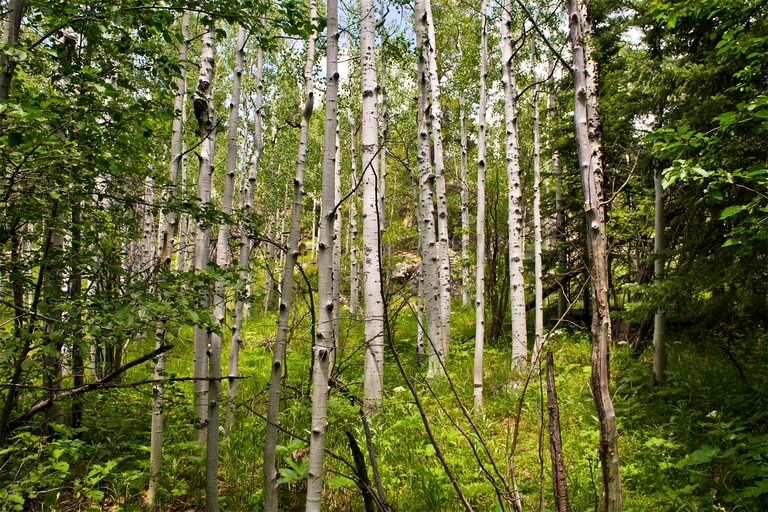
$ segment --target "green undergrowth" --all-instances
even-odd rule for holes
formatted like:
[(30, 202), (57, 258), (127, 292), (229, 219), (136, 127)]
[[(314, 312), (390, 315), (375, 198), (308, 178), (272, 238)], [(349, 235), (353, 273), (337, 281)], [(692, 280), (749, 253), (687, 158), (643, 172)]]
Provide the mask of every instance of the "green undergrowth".
[[(669, 381), (665, 387), (651, 385), (651, 350), (638, 354), (621, 345), (612, 354), (613, 395), (619, 427), (625, 511), (710, 510), (756, 511), (768, 509), (768, 440), (765, 367), (750, 368), (745, 377), (723, 353), (681, 338), (669, 346)], [(488, 343), (485, 355), (485, 405), (481, 413), (472, 413), (473, 320), (471, 311), (457, 311), (453, 317), (449, 376), (426, 381), (415, 351), (416, 325), (406, 310), (393, 319), (392, 335), (405, 371), (412, 379), (440, 450), (469, 502), (478, 511), (500, 510), (498, 494), (505, 492), (501, 476), (510, 481), (510, 450), (518, 428), (513, 470), (526, 510), (539, 510), (540, 492), (544, 489), (546, 510), (552, 510), (549, 451), (543, 375), (535, 368), (526, 384), (526, 374), (510, 372), (511, 359), (504, 339)], [(151, 385), (97, 391), (86, 396), (83, 426), (75, 432), (61, 422), (46, 436), (36, 424), (16, 432), (10, 444), (0, 454), (0, 510), (142, 510), (148, 463)], [(386, 500), (398, 511), (447, 511), (463, 509), (427, 435), (419, 411), (390, 349), (386, 349), (385, 396), (381, 405), (368, 416)], [(244, 329), (236, 425), (222, 438), (220, 472), (222, 511), (248, 511), (262, 508), (262, 457), (269, 365), (276, 330), (274, 316), (253, 318)], [(547, 348), (553, 350), (570, 499), (573, 510), (593, 510), (600, 492), (601, 474), (598, 459), (598, 424), (589, 388), (590, 342), (585, 332), (560, 330), (549, 336)], [(372, 476), (357, 399), (362, 396), (363, 322), (343, 317), (335, 383), (330, 389), (326, 468), (326, 510), (364, 511), (361, 493), (352, 480), (353, 470), (342, 461), (352, 462), (348, 431), (363, 451)], [(311, 406), (309, 399), (311, 330), (306, 316), (292, 329), (283, 392), (279, 445), (280, 499), (284, 510), (303, 509)], [(159, 510), (204, 510), (204, 453), (194, 438), (190, 382), (174, 382), (167, 385), (164, 463)], [(192, 357), (192, 331), (181, 330), (167, 359), (168, 377), (187, 377)], [(152, 378), (149, 362), (128, 372), (123, 383)], [(765, 337), (755, 335), (752, 358), (768, 354)], [(130, 348), (133, 357), (150, 349), (151, 339)], [(519, 419), (515, 417), (521, 390), (526, 389)]]

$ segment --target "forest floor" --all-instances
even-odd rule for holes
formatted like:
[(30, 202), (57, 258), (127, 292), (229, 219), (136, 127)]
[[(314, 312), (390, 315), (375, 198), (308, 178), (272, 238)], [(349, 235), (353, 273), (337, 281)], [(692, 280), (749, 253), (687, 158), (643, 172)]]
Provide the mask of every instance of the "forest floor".
[[(613, 397), (618, 419), (624, 507), (627, 511), (664, 510), (768, 510), (768, 406), (766, 365), (738, 365), (714, 344), (696, 344), (670, 340), (668, 383), (662, 387), (652, 385), (650, 349), (634, 354), (626, 344), (614, 348), (612, 358)], [(427, 381), (419, 377), (417, 389), (436, 439), (469, 502), (476, 511), (502, 510), (498, 497), (509, 474), (509, 457), (516, 424), (518, 430), (514, 474), (526, 510), (540, 510), (542, 492), (546, 510), (553, 510), (552, 505), (544, 375), (536, 367), (526, 388), (526, 375), (511, 373), (508, 347), (502, 341), (485, 345), (485, 405), (481, 414), (470, 414), (479, 436), (458, 403), (472, 411), (473, 313), (459, 310), (453, 317), (449, 376)], [(60, 424), (57, 436), (45, 439), (32, 430), (19, 432), (2, 455), (0, 474), (0, 510), (141, 510), (148, 465), (151, 386), (139, 386), (97, 391), (86, 396), (83, 426), (76, 431)], [(385, 370), (386, 395), (381, 407), (369, 416), (385, 498), (398, 511), (446, 511), (463, 509), (425, 433), (421, 416), (389, 350)], [(252, 319), (244, 331), (236, 425), (222, 438), (220, 487), (223, 510), (236, 512), (262, 509), (262, 457), (268, 372), (275, 329), (273, 316)], [(590, 343), (586, 332), (560, 329), (549, 337), (546, 348), (553, 351), (570, 499), (573, 511), (594, 510), (600, 487), (597, 420), (589, 389)], [(310, 331), (307, 317), (292, 330), (280, 425), (296, 437), (280, 434), (280, 501), (284, 510), (303, 510), (308, 448), (305, 443), (310, 421)], [(172, 382), (166, 387), (166, 417), (161, 511), (204, 510), (204, 454), (193, 438), (190, 382)], [(341, 331), (337, 382), (346, 386), (343, 394), (337, 385), (330, 392), (327, 448), (339, 457), (352, 461), (348, 431), (362, 448), (366, 442), (357, 407), (348, 399), (350, 394), (362, 396), (362, 323), (344, 320)], [(349, 477), (350, 469), (329, 456), (326, 463), (326, 509), (351, 512), (364, 510), (362, 495)], [(409, 375), (423, 374), (415, 359), (415, 321), (403, 315), (394, 321), (393, 339)], [(182, 330), (167, 361), (168, 377), (187, 377), (192, 355), (191, 333)], [(762, 355), (743, 360), (766, 362), (766, 335), (756, 335), (751, 349)], [(130, 371), (124, 383), (152, 378), (150, 363)], [(132, 356), (146, 353), (150, 339), (131, 348)], [(518, 423), (514, 418), (522, 389), (526, 390)]]

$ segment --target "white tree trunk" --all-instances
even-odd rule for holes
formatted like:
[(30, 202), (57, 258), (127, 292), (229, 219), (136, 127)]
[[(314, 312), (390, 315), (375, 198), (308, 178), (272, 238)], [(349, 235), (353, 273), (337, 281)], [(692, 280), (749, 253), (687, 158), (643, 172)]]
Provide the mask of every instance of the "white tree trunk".
[[(184, 10), (182, 14), (181, 23), (181, 31), (182, 39), (179, 49), (179, 68), (180, 74), (176, 81), (176, 89), (174, 103), (174, 117), (172, 122), (171, 159), (169, 175), (170, 186), (165, 191), (165, 203), (173, 201), (177, 197), (182, 163), (182, 131), (185, 118), (186, 84), (186, 71), (188, 55), (189, 23), (189, 11)], [(174, 246), (174, 240), (178, 223), (175, 208), (167, 208), (167, 212), (162, 216), (158, 239), (158, 255), (161, 261), (170, 263)]]
[(143, 270), (147, 271), (154, 266), (155, 252), (155, 224), (153, 212), (154, 196), (154, 182), (152, 178), (148, 176), (145, 180), (143, 213), (144, 217), (143, 223), (144, 235), (142, 244), (143, 256)]
[(470, 270), (468, 265), (470, 240), (469, 225), (470, 220), (469, 211), (468, 155), (467, 138), (467, 129), (465, 101), (461, 96), (460, 101), (460, 180), (461, 220), (462, 231), (461, 234), (461, 254), (462, 306), (467, 307), (470, 301)]
[[(213, 85), (215, 50), (215, 29), (212, 21), (204, 30), (200, 68), (197, 86), (194, 95), (194, 110), (199, 128), (199, 135), (201, 139), (197, 191), (198, 208), (203, 211), (211, 201), (211, 191), (215, 142), (216, 115), (213, 100)], [(204, 326), (194, 325), (194, 363), (193, 367), (194, 385), (194, 412), (196, 420), (196, 438), (201, 441), (205, 441), (208, 399), (208, 382), (202, 379), (208, 378), (208, 356), (209, 332)], [(210, 237), (210, 228), (206, 219), (200, 214), (196, 221), (195, 252), (194, 267), (197, 272), (206, 271), (209, 261)], [(210, 296), (203, 296), (200, 304), (209, 304)]]
[(485, 325), (484, 321), (485, 303), (485, 254), (486, 250), (485, 233), (485, 210), (486, 142), (487, 79), (488, 71), (488, 33), (487, 0), (482, 0), (480, 14), (482, 18), (479, 103), (478, 110), (477, 169), (477, 207), (476, 230), (475, 323), (475, 344), (473, 377), (474, 385), (474, 409), (477, 411), (483, 407), (483, 361)]
[[(554, 137), (550, 142), (552, 154), (551, 159), (551, 167), (555, 182), (555, 208), (556, 212), (555, 227), (555, 244), (558, 257), (558, 273), (566, 272), (567, 264), (567, 255), (565, 247), (565, 214), (563, 210), (562, 183), (562, 176), (558, 145), (558, 139), (555, 133)], [(550, 119), (557, 119), (558, 114), (554, 79), (550, 85), (551, 89), (548, 95), (548, 107)], [(567, 307), (567, 296), (564, 282), (559, 288), (558, 293), (558, 317), (562, 318), (566, 315)], [(549, 76), (553, 76), (555, 63), (554, 58), (550, 63), (549, 72)]]
[(435, 182), (437, 221), (438, 253), (439, 266), (438, 271), (440, 294), (440, 339), (442, 346), (443, 362), (445, 363), (449, 354), (451, 301), (450, 248), (448, 229), (448, 212), (444, 171), (444, 160), (442, 126), (442, 107), (436, 56), (436, 40), (434, 23), (430, 0), (422, 0), (424, 5), (427, 40), (428, 72), (431, 97), (430, 119), (433, 141), (433, 155)]
[[(165, 353), (157, 355), (154, 370), (153, 401), (150, 446), (149, 481), (145, 501), (150, 509), (155, 509), (162, 463), (164, 416), (164, 403)], [(168, 197), (175, 197), (182, 163), (181, 151), (182, 127), (185, 116), (186, 82), (186, 67), (188, 48), (190, 11), (184, 10), (181, 17), (180, 26), (182, 39), (179, 49), (179, 57), (180, 75), (177, 79), (177, 87), (174, 105), (174, 116), (172, 124), (170, 179), (172, 186)], [(170, 264), (173, 252), (173, 236), (175, 213), (172, 208), (164, 217), (160, 243), (160, 261)], [(165, 332), (164, 322), (160, 322), (156, 334), (156, 349), (164, 344)], [(96, 362), (95, 353), (92, 362)]]
[(322, 195), (317, 264), (318, 272), (318, 323), (316, 331), (316, 340), (313, 348), (314, 356), (312, 406), (306, 512), (320, 512), (322, 507), (323, 467), (327, 421), (327, 402), (332, 353), (335, 346), (334, 317), (339, 305), (333, 294), (334, 252), (335, 243), (334, 238), (336, 211), (336, 178), (338, 98), (339, 75), (337, 71), (338, 57), (338, 0), (327, 0), (327, 23), (326, 66), (327, 70)]
[[(334, 341), (336, 344), (332, 353), (331, 366), (332, 368), (337, 355), (339, 327), (341, 306), (340, 301), (342, 241), (341, 226), (341, 209), (339, 204), (335, 212), (334, 219), (334, 227), (333, 238), (334, 242), (333, 255), (333, 266), (332, 289), (334, 306), (333, 321)], [(341, 159), (340, 136), (340, 128), (338, 102), (337, 98), (335, 137), (336, 152), (334, 161), (335, 165), (334, 180), (334, 195), (337, 202), (341, 200)], [(338, 83), (336, 86), (338, 95)]]
[[(264, 459), (265, 512), (274, 512), (278, 511), (277, 492), (276, 447), (279, 422), (280, 393), (287, 341), (293, 287), (294, 269), (299, 254), (300, 224), (304, 191), (303, 186), (310, 121), (314, 106), (314, 87), (312, 72), (314, 66), (316, 33), (312, 33), (307, 41), (306, 48), (306, 59), (304, 71), (304, 90), (305, 102), (302, 115), (293, 188), (293, 201), (289, 236), (286, 249), (284, 269), (281, 281), (281, 293), (278, 316), (278, 327), (272, 360), (269, 387)], [(310, 16), (313, 24), (317, 17), (316, 0), (309, 0)]]
[[(263, 78), (264, 56), (263, 48), (259, 47), (257, 53), (256, 88), (254, 130), (254, 151), (250, 159), (242, 204), (238, 263), (239, 271), (239, 279), (243, 286), (243, 292), (250, 273), (248, 268), (250, 252), (253, 246), (252, 235), (249, 224), (249, 218), (254, 210), (254, 197), (257, 180), (258, 165), (263, 151), (262, 122), (263, 96)], [(239, 351), (242, 340), (242, 327), (244, 319), (244, 299), (240, 296), (236, 301), (233, 319), (233, 327), (230, 348), (228, 372), (230, 377), (237, 377), (239, 373)], [(228, 383), (228, 398), (226, 412), (225, 425), (228, 430), (234, 425), (235, 402), (237, 393), (237, 379), (231, 378)]]
[(378, 198), (379, 171), (378, 166), (378, 130), (376, 96), (377, 82), (376, 72), (375, 33), (375, 13), (372, 0), (360, 0), (361, 17), (362, 121), (361, 126), (362, 136), (363, 224), (363, 290), (365, 306), (365, 342), (364, 399), (366, 406), (370, 408), (381, 400), (383, 389), (383, 301), (381, 283), (381, 246)]
[[(5, 19), (3, 25), (2, 37), (0, 42), (4, 48), (14, 48), (18, 43), (19, 37), (24, 10), (24, 0), (9, 0), (3, 7)], [(0, 56), (0, 101), (6, 101), (9, 97), (13, 78), (17, 62), (17, 58), (9, 52)]]
[(604, 510), (608, 512), (620, 512), (622, 507), (617, 424), (610, 392), (609, 348), (611, 339), (611, 325), (609, 303), (608, 250), (602, 187), (604, 167), (597, 95), (597, 69), (593, 59), (589, 38), (591, 30), (591, 22), (586, 14), (586, 6), (577, 0), (568, 0), (568, 13), (572, 45), (574, 86), (574, 122), (579, 164), (583, 188), (590, 276), (592, 281), (593, 310), (592, 327), (593, 344), (591, 385), (599, 422), (600, 436), (599, 452), (603, 478)]
[[(359, 254), (358, 243), (359, 235), (357, 207), (357, 202), (358, 194), (354, 193), (349, 199), (349, 216), (350, 234), (349, 245), (350, 265), (349, 269), (350, 275), (350, 285), (349, 310), (352, 318), (356, 318), (358, 313), (359, 305)], [(358, 186), (357, 157), (357, 135), (358, 129), (353, 114), (351, 104), (348, 109), (348, 120), (350, 128), (351, 174), (351, 184), (353, 188)], [(350, 85), (350, 94), (352, 89)]]
[(378, 113), (379, 127), (379, 157), (380, 159), (378, 179), (378, 206), (380, 229), (382, 236), (386, 229), (385, 224), (385, 205), (386, 189), (387, 167), (387, 143), (389, 118), (387, 100), (387, 64), (386, 43), (388, 35), (386, 29), (386, 13), (387, 11), (386, 0), (381, 0), (380, 5), (382, 17), (379, 21), (379, 26), (381, 30), (380, 75), (378, 86), (378, 95), (379, 109)]
[(444, 347), (442, 333), (439, 270), (439, 262), (437, 238), (435, 198), (435, 184), (436, 178), (432, 168), (432, 151), (430, 139), (429, 116), (430, 105), (429, 94), (429, 82), (427, 18), (424, 2), (420, 0), (415, 5), (415, 29), (417, 48), (418, 124), (417, 159), (419, 174), (419, 203), (421, 242), (421, 267), (423, 287), (426, 330), (426, 339), (428, 358), (428, 378), (440, 374), (444, 358)]
[(541, 149), (540, 138), (540, 126), (538, 104), (540, 90), (536, 70), (537, 60), (535, 40), (532, 44), (531, 64), (534, 83), (535, 82), (532, 108), (533, 112), (533, 139), (534, 153), (533, 170), (534, 178), (533, 189), (534, 193), (533, 204), (534, 250), (535, 321), (534, 336), (534, 357), (539, 359), (543, 338), (543, 296), (542, 273), (542, 236), (541, 213), (541, 183), (540, 160)]
[[(206, 459), (206, 500), (208, 512), (219, 511), (218, 494), (219, 433), (220, 417), (221, 373), (221, 355), (223, 331), (225, 326), (226, 306), (226, 280), (216, 280), (213, 299), (214, 317), (218, 330), (210, 333), (209, 368), (208, 425)], [(232, 87), (232, 94), (228, 119), (227, 153), (226, 172), (221, 206), (222, 220), (219, 227), (216, 252), (216, 264), (221, 272), (226, 271), (230, 265), (229, 253), (230, 225), (237, 167), (238, 142), (237, 137), (246, 33), (242, 27), (238, 30)]]
[(505, 139), (508, 192), (509, 264), (511, 305), (512, 343), (512, 368), (525, 368), (527, 361), (527, 343), (525, 297), (523, 269), (524, 258), (523, 237), (523, 200), (521, 186), (521, 171), (520, 167), (516, 100), (517, 92), (514, 55), (514, 47), (515, 43), (512, 29), (511, 4), (510, 0), (505, 0), (502, 10), (501, 21), (501, 31), (502, 79), (504, 90), (505, 122)]

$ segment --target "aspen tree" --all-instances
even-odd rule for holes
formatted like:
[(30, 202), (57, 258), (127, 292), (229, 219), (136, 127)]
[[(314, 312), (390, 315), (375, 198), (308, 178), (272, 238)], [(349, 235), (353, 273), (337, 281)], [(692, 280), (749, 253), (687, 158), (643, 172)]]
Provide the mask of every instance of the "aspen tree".
[(483, 359), (485, 327), (484, 317), (485, 313), (485, 254), (486, 250), (485, 235), (485, 210), (486, 144), (487, 77), (488, 73), (488, 31), (487, 0), (482, 0), (480, 13), (482, 17), (479, 97), (478, 113), (477, 166), (477, 206), (476, 229), (476, 265), (475, 306), (475, 344), (473, 377), (474, 385), (474, 407), (476, 411), (482, 408), (483, 402)]
[[(253, 243), (249, 219), (251, 214), (254, 210), (254, 199), (259, 162), (263, 152), (262, 120), (263, 100), (263, 81), (264, 55), (263, 48), (259, 47), (257, 51), (257, 58), (254, 132), (253, 136), (255, 148), (249, 163), (241, 211), (238, 268), (239, 266), (239, 281), (244, 287), (249, 277), (248, 262)], [(235, 304), (233, 319), (233, 327), (230, 348), (228, 372), (230, 378), (228, 382), (228, 396), (225, 420), (225, 425), (228, 430), (234, 423), (235, 400), (237, 393), (237, 377), (239, 373), (239, 351), (242, 340), (242, 327), (244, 319), (244, 299), (239, 296)]]
[[(338, 350), (338, 341), (340, 314), (341, 258), (342, 254), (341, 233), (341, 211), (340, 205), (336, 207), (334, 215), (334, 227), (333, 238), (334, 242), (333, 251), (333, 267), (332, 290), (334, 305), (333, 319), (334, 341), (336, 344), (332, 353), (331, 368), (333, 366)], [(336, 151), (334, 161), (335, 165), (334, 180), (334, 195), (337, 202), (341, 200), (341, 163), (340, 130), (338, 99), (337, 97), (336, 116), (335, 139)], [(336, 86), (338, 95), (338, 83)]]
[(379, 128), (379, 155), (380, 161), (379, 168), (378, 191), (378, 212), (381, 234), (385, 232), (385, 222), (386, 218), (385, 211), (386, 184), (387, 172), (387, 142), (389, 126), (389, 117), (387, 99), (388, 92), (387, 87), (387, 57), (386, 46), (388, 38), (386, 26), (386, 16), (388, 9), (386, 0), (380, 0), (381, 18), (378, 24), (381, 30), (380, 72), (378, 86), (378, 96), (379, 108), (378, 112)]
[(533, 190), (534, 194), (533, 203), (534, 252), (535, 321), (534, 326), (534, 358), (539, 359), (543, 338), (543, 296), (542, 273), (542, 234), (541, 211), (541, 174), (540, 170), (541, 154), (539, 110), (538, 105), (540, 91), (536, 69), (537, 59), (535, 39), (532, 43), (531, 62), (532, 75), (535, 86), (532, 103), (533, 117), (533, 145), (534, 149), (533, 162)]
[(428, 358), (428, 378), (439, 374), (444, 356), (444, 346), (442, 342), (440, 314), (440, 285), (438, 277), (438, 257), (435, 203), (434, 202), (436, 177), (432, 170), (429, 119), (430, 102), (428, 82), (429, 78), (427, 49), (428, 41), (424, 1), (419, 0), (415, 5), (415, 26), (417, 62), (418, 113), (417, 161), (419, 172), (419, 201), (421, 264), (421, 277), (426, 326), (426, 338)]
[[(222, 339), (226, 313), (226, 281), (218, 278), (214, 286), (213, 314), (217, 329), (210, 334), (209, 363), (209, 382), (207, 424), (206, 477), (206, 503), (208, 512), (219, 511), (218, 480), (219, 439), (221, 382), (221, 359)], [(216, 265), (221, 273), (229, 267), (230, 218), (231, 218), (237, 166), (237, 129), (239, 113), (246, 33), (242, 26), (238, 32), (233, 77), (232, 94), (228, 119), (227, 150), (226, 170), (221, 210), (222, 218), (219, 228), (216, 249)]]
[[(565, 213), (563, 209), (562, 180), (562, 175), (558, 145), (558, 139), (556, 135), (550, 142), (552, 154), (551, 159), (551, 167), (555, 182), (555, 208), (556, 212), (555, 225), (555, 240), (558, 257), (559, 272), (564, 272), (567, 266), (567, 254), (565, 248)], [(562, 318), (566, 315), (567, 307), (567, 300), (565, 283), (560, 283), (558, 291), (558, 317)], [(550, 115), (550, 119), (556, 119), (558, 111), (556, 102), (555, 83), (550, 83), (551, 89), (548, 95), (548, 108)], [(548, 75), (553, 77), (555, 63), (554, 59), (550, 62)]]
[(505, 143), (508, 191), (509, 266), (511, 303), (512, 345), (512, 367), (517, 368), (525, 367), (527, 359), (527, 341), (523, 260), (524, 256), (523, 243), (523, 201), (522, 197), (517, 118), (517, 89), (514, 57), (515, 53), (515, 42), (512, 29), (511, 1), (504, 0), (500, 19), (502, 80), (504, 93), (505, 127)]
[[(350, 231), (349, 244), (349, 251), (350, 261), (349, 265), (350, 281), (350, 291), (349, 308), (350, 314), (353, 318), (357, 317), (359, 306), (359, 257), (358, 240), (359, 236), (357, 208), (357, 200), (358, 194), (356, 193), (349, 198), (349, 227)], [(358, 187), (357, 156), (357, 139), (358, 127), (354, 118), (351, 103), (348, 107), (348, 121), (350, 128), (351, 175), (352, 187)], [(352, 90), (350, 77), (350, 99)]]
[[(0, 41), (4, 49), (15, 47), (18, 43), (22, 20), (25, 6), (23, 0), (9, 0), (6, 7), (4, 6), (5, 13), (2, 15), (5, 19), (3, 24), (2, 37)], [(17, 58), (10, 52), (4, 52), (0, 59), (0, 101), (4, 101), (8, 99), (10, 95), (11, 86), (17, 63)]]
[(438, 254), (439, 263), (438, 272), (440, 292), (440, 339), (443, 362), (448, 358), (450, 335), (451, 293), (450, 280), (450, 249), (448, 229), (448, 214), (446, 190), (444, 171), (444, 159), (442, 125), (442, 107), (436, 55), (436, 40), (434, 23), (430, 0), (422, 0), (424, 7), (425, 15), (424, 19), (427, 37), (426, 43), (427, 53), (427, 65), (431, 98), (431, 103), (429, 111), (432, 136), (433, 151), (432, 158), (434, 165), (437, 222)]
[[(309, 37), (306, 44), (306, 58), (304, 70), (304, 92), (305, 102), (302, 114), (293, 188), (290, 228), (284, 261), (278, 317), (278, 327), (270, 371), (270, 377), (267, 412), (264, 459), (265, 512), (274, 512), (278, 511), (277, 492), (276, 450), (279, 421), (280, 393), (287, 342), (289, 317), (291, 307), (295, 264), (300, 254), (298, 248), (300, 236), (300, 221), (304, 191), (303, 184), (310, 122), (314, 106), (314, 86), (312, 71), (314, 66), (316, 38), (317, 34), (313, 32)], [(316, 0), (309, 0), (309, 10), (312, 23), (317, 19)]]
[(327, 422), (327, 411), (328, 383), (333, 350), (335, 346), (334, 313), (339, 306), (333, 295), (334, 242), (334, 228), (336, 213), (336, 177), (338, 100), (339, 75), (337, 71), (338, 57), (338, 4), (336, 0), (327, 0), (327, 29), (326, 62), (327, 79), (325, 113), (322, 196), (317, 263), (318, 273), (318, 289), (319, 321), (316, 331), (316, 340), (313, 348), (314, 354), (312, 403), (306, 510), (310, 512), (318, 512), (322, 509), (323, 467)]
[(461, 258), (462, 304), (464, 307), (468, 306), (470, 299), (470, 274), (468, 265), (470, 236), (469, 231), (469, 195), (468, 172), (467, 126), (466, 115), (466, 101), (462, 96), (459, 101), (460, 105), (460, 190), (461, 216)]
[(597, 95), (597, 69), (593, 59), (593, 52), (590, 41), (584, 37), (591, 32), (591, 21), (586, 15), (586, 6), (577, 0), (568, 0), (568, 13), (573, 59), (572, 69), (574, 78), (574, 121), (579, 164), (583, 188), (590, 276), (592, 281), (592, 295), (594, 302), (592, 320), (592, 334), (593, 338), (591, 387), (599, 421), (600, 439), (599, 451), (603, 480), (604, 509), (608, 512), (620, 512), (622, 508), (621, 484), (619, 466), (618, 436), (615, 413), (610, 394), (609, 349), (611, 338), (611, 326), (609, 304), (608, 252), (602, 188), (604, 167)]
[[(168, 197), (174, 197), (177, 191), (177, 186), (183, 159), (181, 154), (183, 121), (185, 117), (186, 81), (186, 66), (188, 50), (190, 11), (183, 10), (180, 22), (181, 42), (179, 46), (179, 76), (176, 81), (176, 89), (174, 101), (174, 117), (172, 123), (170, 175), (171, 187)], [(162, 463), (164, 416), (164, 401), (165, 389), (163, 381), (165, 377), (165, 354), (161, 353), (156, 357), (154, 371), (152, 418), (150, 442), (149, 482), (145, 500), (149, 508), (155, 509)], [(174, 209), (170, 208), (163, 218), (163, 229), (159, 243), (160, 259), (161, 264), (169, 264), (173, 254), (173, 228), (175, 216)], [(162, 323), (158, 327), (155, 337), (156, 348), (160, 348), (165, 343), (165, 327)]]
[[(197, 86), (194, 95), (194, 110), (198, 125), (201, 142), (199, 156), (199, 166), (197, 188), (198, 210), (196, 224), (194, 266), (196, 273), (208, 269), (210, 242), (210, 227), (205, 211), (211, 200), (211, 192), (215, 143), (215, 132), (217, 121), (213, 100), (213, 85), (215, 54), (215, 23), (211, 19), (206, 26), (202, 41), (202, 54)], [(197, 422), (196, 438), (201, 441), (205, 441), (208, 406), (208, 382), (204, 379), (208, 378), (208, 357), (209, 331), (196, 323), (194, 330), (194, 411)], [(208, 304), (210, 297), (203, 297), (200, 302)]]
[(363, 217), (363, 260), (362, 264), (365, 317), (365, 344), (364, 399), (366, 406), (370, 408), (382, 399), (383, 385), (383, 301), (381, 284), (380, 235), (378, 192), (379, 171), (378, 166), (378, 153), (379, 149), (376, 96), (377, 83), (376, 70), (376, 58), (375, 15), (373, 0), (360, 0), (361, 16), (361, 64), (362, 118), (361, 127), (362, 143)]
[[(164, 192), (166, 204), (175, 199), (178, 193), (179, 182), (182, 166), (182, 131), (185, 118), (186, 84), (186, 78), (189, 40), (189, 11), (184, 10), (181, 16), (181, 42), (179, 46), (179, 75), (176, 80), (176, 89), (174, 97), (174, 115), (172, 123), (171, 149), (171, 158), (169, 176), (170, 185)], [(167, 208), (166, 214), (162, 215), (158, 238), (158, 256), (160, 261), (170, 263), (174, 247), (174, 239), (178, 223), (175, 208)]]

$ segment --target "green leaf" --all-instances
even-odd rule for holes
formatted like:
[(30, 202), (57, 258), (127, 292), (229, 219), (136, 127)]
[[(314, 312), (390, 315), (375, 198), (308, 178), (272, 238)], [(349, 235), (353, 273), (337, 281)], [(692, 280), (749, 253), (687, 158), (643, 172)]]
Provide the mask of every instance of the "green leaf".
[(688, 458), (686, 464), (689, 466), (693, 466), (708, 463), (716, 456), (721, 452), (720, 448), (707, 445), (704, 445), (699, 449), (693, 452)]
[(727, 207), (721, 212), (720, 217), (721, 220), (731, 217), (747, 209), (749, 207), (742, 205), (733, 205), (728, 207)]
[(356, 486), (353, 480), (343, 476), (337, 475), (327, 480), (326, 485), (331, 489), (337, 489), (342, 487), (346, 487), (351, 488)]

